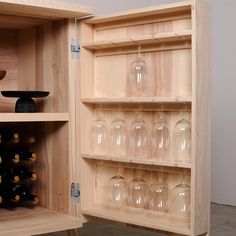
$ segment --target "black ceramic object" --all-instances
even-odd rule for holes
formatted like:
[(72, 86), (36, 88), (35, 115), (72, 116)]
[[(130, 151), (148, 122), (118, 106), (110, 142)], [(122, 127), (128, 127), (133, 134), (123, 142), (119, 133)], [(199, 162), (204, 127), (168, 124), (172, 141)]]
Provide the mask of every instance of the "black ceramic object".
[(15, 110), (16, 113), (31, 113), (36, 112), (36, 104), (34, 100), (31, 98), (40, 98), (47, 97), (49, 94), (49, 92), (45, 91), (2, 91), (1, 93), (3, 96), (12, 98), (14, 97), (19, 98), (16, 103)]
[(4, 79), (4, 78), (6, 75), (7, 71), (3, 70), (0, 70), (0, 80)]

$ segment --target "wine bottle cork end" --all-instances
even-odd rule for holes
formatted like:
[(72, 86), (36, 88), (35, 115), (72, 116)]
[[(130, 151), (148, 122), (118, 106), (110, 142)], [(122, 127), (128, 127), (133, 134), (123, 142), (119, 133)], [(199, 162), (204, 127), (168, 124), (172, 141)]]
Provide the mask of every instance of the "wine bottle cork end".
[(14, 199), (16, 201), (20, 201), (20, 196), (18, 195), (16, 195)]
[(15, 160), (19, 160), (20, 159), (20, 155), (19, 154), (15, 154), (14, 158)]
[(38, 174), (34, 173), (32, 175), (32, 180), (37, 180), (37, 175)]
[(1, 155), (0, 158), (0, 163), (1, 165), (3, 161)]
[(3, 199), (0, 195), (0, 204), (4, 203), (3, 202)]
[(39, 202), (39, 198), (37, 197), (35, 197), (33, 201), (34, 204), (38, 204)]
[(13, 137), (15, 138), (13, 139), (19, 139), (19, 134), (18, 133), (14, 133)]
[(37, 158), (37, 157), (36, 153), (32, 153), (32, 158)]
[(20, 181), (20, 177), (19, 176), (15, 176), (14, 178), (14, 182), (17, 183)]

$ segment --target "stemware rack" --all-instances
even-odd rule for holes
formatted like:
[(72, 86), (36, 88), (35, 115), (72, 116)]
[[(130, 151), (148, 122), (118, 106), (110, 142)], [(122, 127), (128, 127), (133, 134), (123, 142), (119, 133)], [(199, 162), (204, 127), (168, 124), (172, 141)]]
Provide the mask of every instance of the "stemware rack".
[[(83, 214), (126, 223), (184, 235), (204, 235), (208, 234), (209, 218), (209, 177), (208, 172), (210, 155), (209, 128), (210, 117), (209, 110), (210, 73), (208, 68), (210, 61), (208, 53), (209, 41), (203, 41), (200, 35), (204, 32), (206, 38), (209, 34), (209, 25), (204, 21), (205, 28), (198, 27), (200, 19), (209, 19), (207, 7), (199, 1), (193, 1), (190, 7), (184, 4), (180, 7), (169, 9), (165, 12), (154, 13), (146, 12), (92, 19), (81, 23), (79, 34), (81, 41), (81, 57), (85, 58), (80, 63), (80, 74), (82, 78), (79, 84), (80, 92), (77, 97), (80, 101), (80, 106), (77, 112), (81, 117), (79, 135), (81, 140), (81, 144), (76, 151), (81, 158), (81, 208)], [(191, 162), (175, 161), (175, 150), (170, 146), (170, 160), (160, 160), (153, 158), (143, 158), (132, 156), (128, 148), (125, 156), (114, 155), (111, 150), (104, 150), (104, 154), (96, 154), (93, 150), (90, 138), (90, 130), (93, 125), (95, 112), (101, 110), (108, 127), (120, 112), (128, 128), (134, 119), (137, 112), (141, 112), (145, 121), (152, 128), (157, 116), (163, 116), (167, 121), (171, 142), (173, 142), (173, 129), (176, 123), (184, 118), (192, 124), (191, 144)], [(104, 187), (109, 179), (116, 174), (122, 165), (124, 172), (118, 174), (126, 179), (130, 180), (136, 177), (135, 173), (140, 170), (140, 166), (145, 169), (144, 179), (149, 183), (149, 178), (153, 170), (159, 170), (160, 167), (169, 173), (170, 188), (180, 183), (173, 173), (178, 172), (181, 177), (187, 170), (191, 192), (191, 211), (189, 217), (174, 216), (169, 213), (156, 212), (145, 209), (138, 209), (127, 206), (120, 207), (115, 209), (107, 207), (104, 201)], [(141, 56), (149, 66), (150, 92), (145, 97), (133, 96), (130, 80), (130, 67), (140, 49)], [(93, 65), (90, 71), (84, 67), (89, 64)], [(90, 188), (83, 188), (84, 184), (89, 182)], [(195, 12), (199, 8), (204, 9), (202, 13)]]
[[(7, 71), (5, 78), (0, 81), (2, 90), (49, 91), (50, 95), (46, 100), (36, 99), (38, 112), (30, 114), (14, 113), (15, 99), (7, 99), (0, 95), (0, 122), (3, 127), (23, 128), (27, 125), (35, 130), (38, 139), (34, 146), (34, 150), (40, 157), (34, 168), (40, 177), (40, 182), (34, 189), (40, 200), (40, 205), (32, 209), (18, 208), (10, 212), (6, 209), (0, 209), (0, 235), (34, 235), (78, 228), (92, 216), (167, 232), (174, 235), (209, 236), (210, 188), (210, 69), (211, 62), (210, 53), (210, 20), (209, 7), (201, 0), (194, 0), (158, 6), (99, 17), (84, 19), (94, 13), (90, 7), (62, 1), (0, 0), (0, 69)], [(104, 113), (109, 125), (120, 109), (128, 125), (134, 120), (136, 112), (140, 111), (144, 114), (146, 122), (151, 125), (155, 122), (155, 113), (164, 115), (169, 126), (171, 136), (174, 125), (184, 117), (192, 124), (191, 149), (191, 162), (181, 162), (137, 158), (129, 154), (124, 157), (115, 156), (110, 153), (98, 156), (92, 150), (89, 135), (94, 118), (94, 112), (100, 109)], [(183, 173), (187, 172), (189, 184), (191, 188), (191, 211), (188, 217), (175, 216), (171, 214), (125, 206), (118, 209), (108, 208), (103, 199), (103, 187), (112, 176), (116, 175), (119, 168), (127, 180), (133, 179), (139, 169), (148, 184), (152, 172), (158, 172), (161, 167), (167, 173), (170, 187), (177, 185)], [(137, 56), (139, 46), (142, 57), (149, 67), (150, 90), (146, 97), (133, 96), (130, 82), (128, 78), (130, 66)], [(172, 158), (175, 153), (170, 150)]]

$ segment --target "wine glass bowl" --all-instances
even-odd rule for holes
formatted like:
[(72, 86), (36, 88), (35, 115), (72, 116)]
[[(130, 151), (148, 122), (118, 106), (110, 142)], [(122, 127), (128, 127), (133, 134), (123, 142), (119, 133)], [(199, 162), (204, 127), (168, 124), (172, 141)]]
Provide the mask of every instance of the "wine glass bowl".
[(96, 154), (105, 154), (106, 150), (107, 152), (108, 144), (108, 131), (106, 122), (102, 117), (100, 113), (97, 118), (94, 121), (91, 131), (91, 140), (93, 152)]
[(148, 96), (150, 88), (148, 74), (148, 66), (145, 60), (139, 56), (131, 63), (130, 74), (130, 81), (132, 96)]
[(145, 120), (142, 119), (140, 115), (138, 115), (137, 119), (134, 120), (131, 125), (130, 132), (130, 136), (131, 152), (134, 157), (144, 158), (147, 157), (148, 148), (149, 140), (149, 133), (147, 125), (145, 121)]
[(154, 125), (152, 136), (152, 142), (153, 156), (158, 159), (163, 160), (168, 158), (169, 150), (170, 137), (168, 128), (167, 121), (163, 119), (159, 119)]
[(170, 197), (169, 212), (174, 215), (180, 216), (187, 217), (190, 215), (190, 205), (191, 195), (190, 186), (186, 184), (183, 183), (178, 185), (171, 190)]
[(191, 123), (185, 119), (182, 119), (175, 125), (173, 135), (174, 139), (175, 157), (177, 161), (184, 161), (189, 162), (191, 159)]
[(105, 199), (108, 206), (121, 207), (126, 205), (126, 180), (122, 177), (123, 176), (117, 175), (109, 179), (109, 180), (105, 187)]
[(128, 206), (134, 207), (137, 208), (147, 208), (148, 202), (148, 191), (149, 189), (147, 183), (141, 178), (136, 178), (134, 179), (128, 183), (127, 190), (127, 196)]
[(112, 155), (120, 156), (124, 156), (126, 153), (127, 132), (126, 122), (122, 119), (119, 117), (115, 119), (114, 119), (111, 124), (110, 139), (111, 137), (111, 149)]
[(167, 212), (168, 193), (168, 186), (164, 180), (165, 179), (159, 179), (158, 182), (151, 184), (149, 188), (149, 206), (151, 210), (153, 210), (161, 212)]

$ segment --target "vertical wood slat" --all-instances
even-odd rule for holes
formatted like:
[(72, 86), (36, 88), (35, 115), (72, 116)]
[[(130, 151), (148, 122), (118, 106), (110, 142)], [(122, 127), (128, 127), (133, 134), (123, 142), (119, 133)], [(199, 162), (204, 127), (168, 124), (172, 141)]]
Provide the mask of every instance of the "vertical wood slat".
[(211, 63), (211, 29), (210, 21), (211, 23), (209, 5), (202, 1), (197, 0), (193, 0), (192, 17), (193, 30), (192, 49), (192, 66), (193, 64), (192, 79), (193, 82), (192, 87), (193, 94), (192, 113), (192, 134), (193, 144), (192, 153), (193, 157), (192, 180), (192, 204), (191, 227), (191, 231), (196, 235), (209, 233), (210, 221), (210, 170), (211, 148), (211, 118), (210, 114), (211, 108)]

